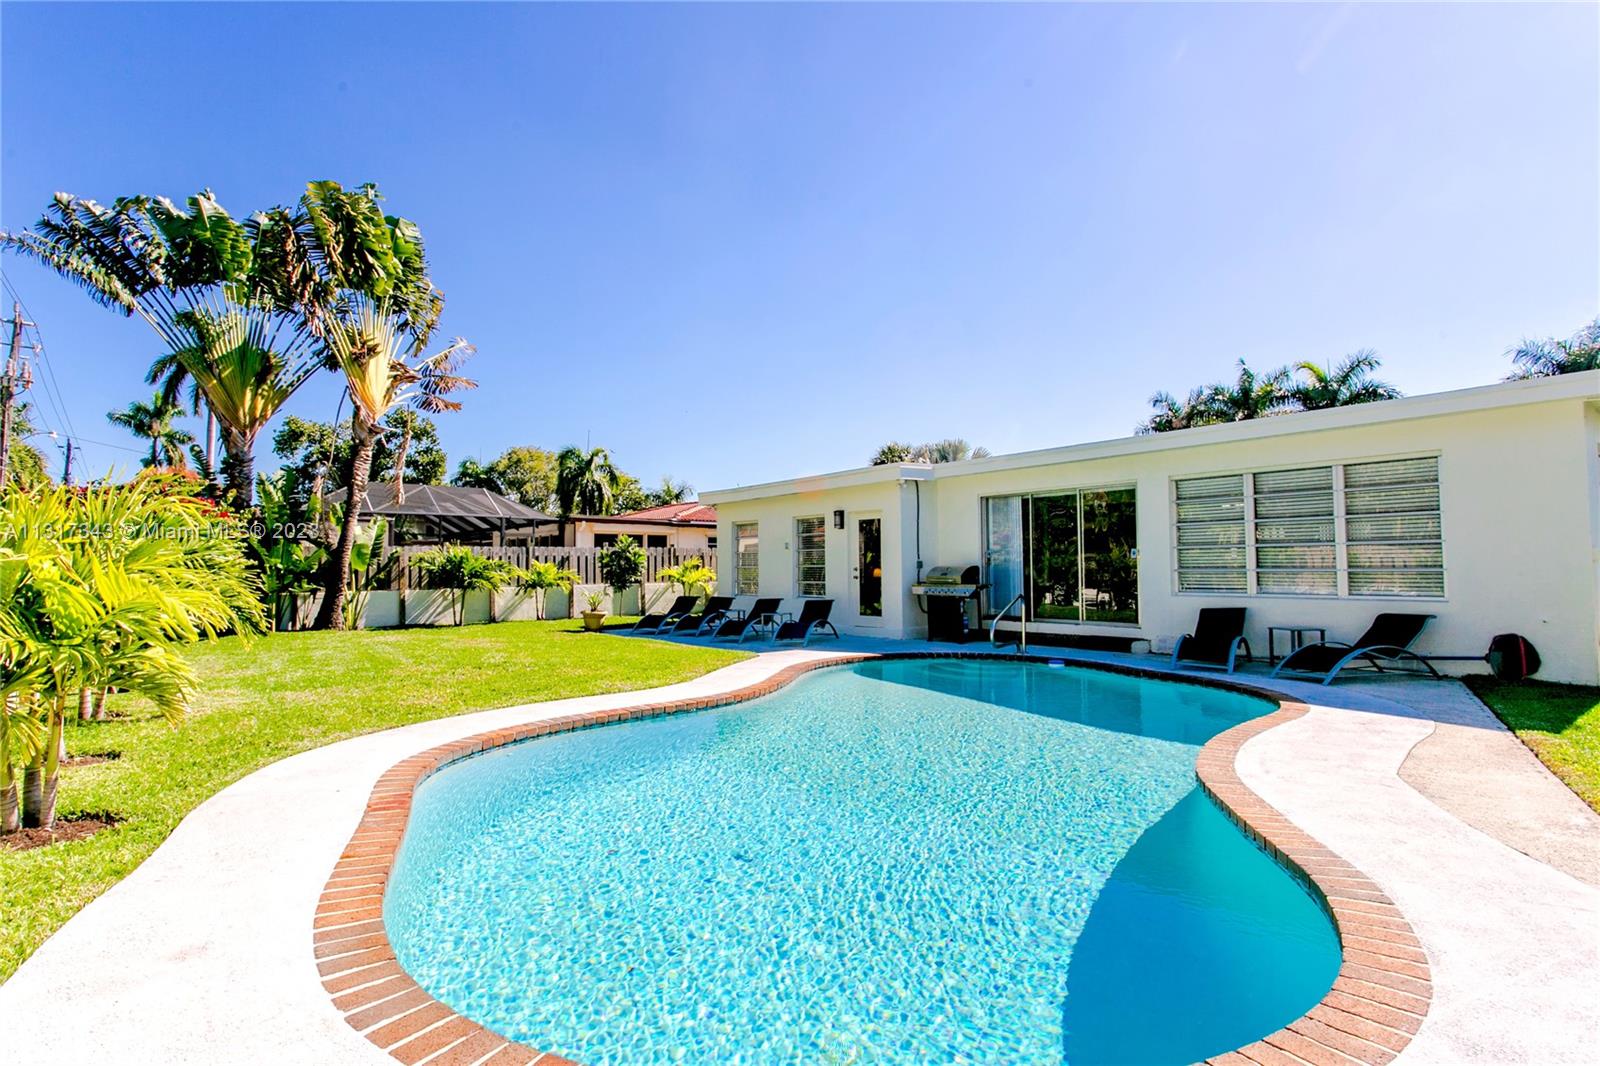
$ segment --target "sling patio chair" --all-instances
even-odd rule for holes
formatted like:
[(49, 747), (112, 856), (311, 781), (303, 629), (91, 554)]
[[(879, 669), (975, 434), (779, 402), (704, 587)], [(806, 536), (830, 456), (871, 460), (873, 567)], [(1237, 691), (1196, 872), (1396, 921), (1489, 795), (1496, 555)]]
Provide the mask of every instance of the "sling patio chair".
[(714, 635), (716, 640), (736, 640), (741, 643), (749, 633), (773, 622), (781, 602), (780, 598), (761, 598), (756, 600), (748, 612), (739, 618), (729, 617), (721, 623)]
[(1241, 647), (1246, 658), (1250, 658), (1250, 647), (1243, 635), (1247, 609), (1238, 607), (1216, 607), (1199, 609), (1193, 633), (1180, 637), (1173, 651), (1171, 666), (1175, 669), (1181, 664), (1222, 669), (1229, 673), (1234, 672)]
[(735, 599), (733, 596), (710, 596), (705, 606), (699, 614), (688, 614), (678, 618), (669, 632), (695, 635), (704, 632), (706, 626), (718, 626), (726, 617)]
[(1322, 684), (1329, 685), (1340, 672), (1359, 659), (1368, 667), (1383, 673), (1385, 662), (1392, 664), (1407, 661), (1418, 663), (1435, 679), (1441, 676), (1428, 660), (1410, 649), (1434, 615), (1406, 613), (1379, 613), (1365, 633), (1352, 643), (1329, 641), (1306, 645), (1290, 653), (1272, 672), (1274, 678), (1283, 672), (1319, 676)]
[(666, 612), (644, 614), (633, 626), (633, 632), (658, 633), (669, 624), (675, 625), (682, 617), (691, 613), (699, 600), (699, 595), (679, 595), (675, 599)]
[(833, 599), (818, 598), (804, 600), (798, 618), (781, 622), (773, 634), (772, 643), (799, 641), (803, 646), (808, 645), (812, 636), (825, 629), (837, 640), (839, 633), (829, 620)]

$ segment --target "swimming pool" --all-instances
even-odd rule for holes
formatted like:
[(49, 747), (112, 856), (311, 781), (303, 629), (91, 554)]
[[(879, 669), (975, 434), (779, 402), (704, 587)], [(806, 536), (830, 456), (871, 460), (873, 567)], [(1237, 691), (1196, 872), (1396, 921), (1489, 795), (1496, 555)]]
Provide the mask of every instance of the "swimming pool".
[(1208, 738), (1271, 707), (1232, 692), (1085, 669), (982, 660), (880, 661), (813, 673), (773, 696), (736, 706), (552, 736), (487, 752), (444, 768), (420, 785), (385, 899), (384, 922), (401, 963), (434, 997), (501, 1034), (590, 1063), (835, 1061), (1190, 1062), (1245, 1044), (1294, 1020), (1327, 992), (1340, 963), (1333, 926), (1302, 886), (1256, 848), (1195, 788), (1194, 754)]

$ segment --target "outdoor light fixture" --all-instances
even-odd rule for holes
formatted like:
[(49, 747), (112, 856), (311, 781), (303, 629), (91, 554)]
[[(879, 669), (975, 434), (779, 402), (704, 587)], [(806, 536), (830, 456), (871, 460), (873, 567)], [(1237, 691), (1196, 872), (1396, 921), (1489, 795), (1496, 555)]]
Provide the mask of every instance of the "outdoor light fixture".
[(833, 510), (833, 524), (836, 529), (844, 529), (844, 518), (845, 512), (842, 510)]

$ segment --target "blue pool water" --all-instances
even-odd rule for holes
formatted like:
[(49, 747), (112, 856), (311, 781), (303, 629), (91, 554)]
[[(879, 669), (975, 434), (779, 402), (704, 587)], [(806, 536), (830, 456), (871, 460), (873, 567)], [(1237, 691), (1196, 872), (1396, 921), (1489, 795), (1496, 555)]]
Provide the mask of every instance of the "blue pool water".
[(1081, 669), (967, 659), (876, 662), (812, 674), (773, 696), (743, 705), (537, 739), (461, 761), (422, 784), (385, 902), (385, 923), (402, 963), (433, 996), (506, 1036), (589, 1063), (1191, 1062), (1246, 1043), (1291, 1021), (1325, 994), (1340, 963), (1332, 926), (1305, 890), (1241, 834), (1194, 785), (1193, 758), (1206, 739), (1269, 708), (1235, 693)]

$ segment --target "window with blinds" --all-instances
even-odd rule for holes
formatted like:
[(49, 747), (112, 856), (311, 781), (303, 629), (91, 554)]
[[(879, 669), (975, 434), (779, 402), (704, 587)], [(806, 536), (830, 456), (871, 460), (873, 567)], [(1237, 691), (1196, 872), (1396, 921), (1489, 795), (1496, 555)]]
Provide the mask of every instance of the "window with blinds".
[(1177, 480), (1174, 485), (1176, 528), (1176, 579), (1180, 592), (1352, 596), (1440, 597), (1445, 591), (1437, 457), (1428, 457)]
[(798, 596), (819, 596), (826, 595), (825, 544), (825, 519), (820, 516), (799, 518), (795, 519), (795, 537), (796, 581)]
[(759, 590), (759, 550), (758, 523), (734, 523), (735, 559), (735, 590), (737, 594), (756, 594)]
[(1179, 480), (1176, 485), (1178, 587), (1183, 592), (1241, 593), (1248, 591), (1244, 476), (1229, 476)]
[(1437, 458), (1425, 458), (1347, 465), (1344, 469), (1345, 523), (1347, 538), (1349, 592), (1353, 595), (1440, 596), (1444, 595), (1444, 571)]
[(1335, 595), (1338, 589), (1335, 528), (1333, 467), (1265, 472), (1253, 475), (1253, 510), (1257, 592), (1307, 595)]

